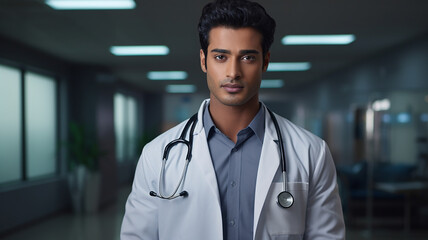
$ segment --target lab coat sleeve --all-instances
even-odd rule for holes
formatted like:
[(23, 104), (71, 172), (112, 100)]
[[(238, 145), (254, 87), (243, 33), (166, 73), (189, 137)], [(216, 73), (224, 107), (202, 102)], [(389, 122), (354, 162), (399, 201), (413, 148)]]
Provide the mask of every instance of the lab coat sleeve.
[(128, 240), (147, 239), (154, 240), (158, 239), (158, 213), (156, 201), (156, 198), (149, 195), (151, 183), (150, 179), (154, 179), (153, 172), (154, 172), (150, 164), (147, 151), (147, 148), (145, 148), (139, 160), (136, 170), (132, 190), (126, 203), (125, 209), (126, 209), (124, 218), (122, 223), (121, 234), (121, 240)]
[(319, 155), (314, 164), (314, 168), (310, 180), (306, 224), (306, 229), (304, 239), (316, 240), (321, 239), (345, 239), (345, 227), (340, 199), (336, 179), (336, 172), (333, 160), (327, 145), (323, 140), (319, 151)]

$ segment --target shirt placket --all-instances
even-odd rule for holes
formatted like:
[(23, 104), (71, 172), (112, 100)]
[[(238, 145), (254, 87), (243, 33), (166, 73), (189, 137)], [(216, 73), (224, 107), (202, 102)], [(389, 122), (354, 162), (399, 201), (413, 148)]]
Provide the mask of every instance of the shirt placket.
[(240, 201), (239, 197), (240, 185), (240, 180), (241, 156), (242, 154), (236, 146), (230, 150), (231, 152), (229, 166), (229, 178), (227, 194), (228, 196), (228, 202), (232, 204), (228, 204), (228, 222), (229, 228), (228, 235), (228, 239), (238, 239), (239, 229), (239, 219)]

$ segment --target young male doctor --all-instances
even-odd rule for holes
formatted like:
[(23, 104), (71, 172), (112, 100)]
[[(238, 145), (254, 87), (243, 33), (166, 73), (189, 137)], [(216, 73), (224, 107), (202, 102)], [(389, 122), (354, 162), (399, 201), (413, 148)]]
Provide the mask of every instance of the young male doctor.
[[(326, 142), (277, 115), (272, 116), (266, 106), (259, 101), (259, 89), (263, 73), (268, 67), (270, 56), (269, 48), (273, 41), (275, 22), (258, 3), (241, 0), (221, 0), (205, 5), (198, 27), (201, 45), (200, 62), (202, 70), (206, 73), (211, 98), (203, 102), (195, 118), (184, 122), (164, 133), (145, 146), (137, 167), (132, 191), (126, 204), (126, 211), (121, 228), (121, 239), (205, 240), (294, 239), (345, 239), (345, 228), (336, 180), (335, 167)], [(186, 165), (188, 147), (181, 141), (167, 151), (167, 160), (163, 161), (166, 146), (181, 136), (183, 132), (186, 139), (193, 138), (190, 144), (191, 161)], [(286, 206), (277, 197), (283, 190), (283, 184), (292, 197)], [(285, 160), (281, 158), (278, 134), (282, 135)], [(282, 173), (284, 160), (287, 174)], [(277, 130), (273, 118), (277, 119)]]

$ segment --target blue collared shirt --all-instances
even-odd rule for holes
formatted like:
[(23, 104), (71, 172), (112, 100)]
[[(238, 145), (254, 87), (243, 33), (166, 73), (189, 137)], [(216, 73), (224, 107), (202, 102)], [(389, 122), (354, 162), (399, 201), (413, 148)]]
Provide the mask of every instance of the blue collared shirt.
[(223, 232), (224, 240), (252, 239), (253, 235), (254, 204), (257, 173), (261, 152), (265, 130), (265, 111), (262, 105), (248, 127), (240, 131), (237, 135), (237, 140), (236, 144), (220, 131), (215, 125), (209, 113), (209, 107), (208, 104), (205, 108), (203, 116), (203, 123), (211, 156), (217, 179), (220, 197), (223, 223)]

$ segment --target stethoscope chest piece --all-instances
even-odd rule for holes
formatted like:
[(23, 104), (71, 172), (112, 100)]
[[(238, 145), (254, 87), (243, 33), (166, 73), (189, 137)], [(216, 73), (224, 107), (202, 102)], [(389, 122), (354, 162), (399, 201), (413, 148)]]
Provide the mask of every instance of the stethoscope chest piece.
[(277, 199), (277, 203), (280, 207), (285, 208), (289, 208), (293, 205), (294, 201), (294, 198), (290, 192), (286, 191), (282, 191), (282, 192), (278, 194)]

